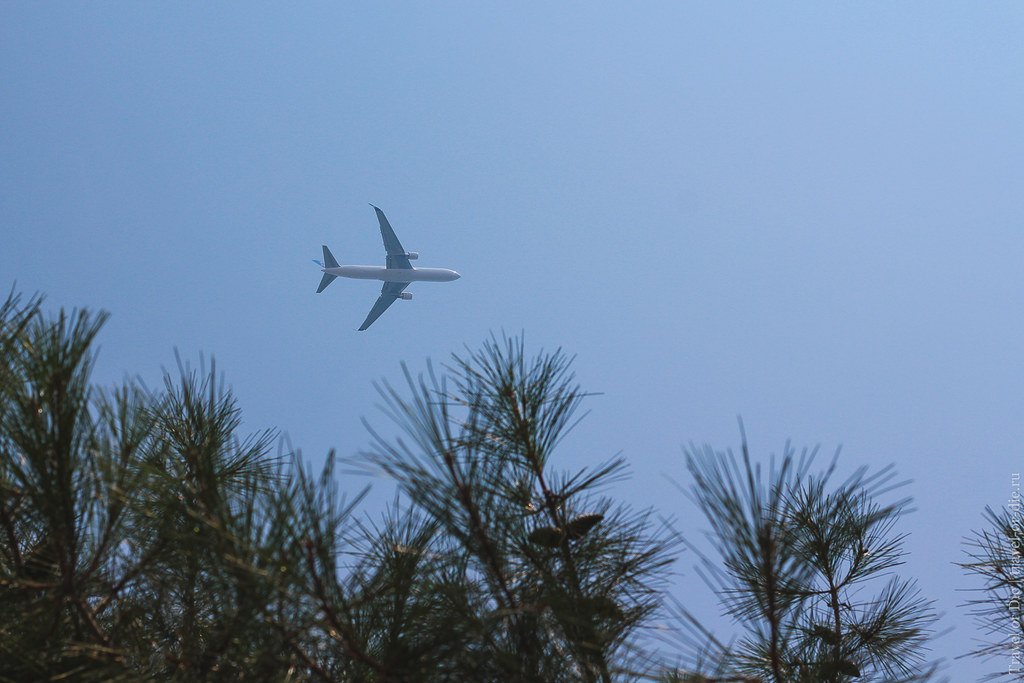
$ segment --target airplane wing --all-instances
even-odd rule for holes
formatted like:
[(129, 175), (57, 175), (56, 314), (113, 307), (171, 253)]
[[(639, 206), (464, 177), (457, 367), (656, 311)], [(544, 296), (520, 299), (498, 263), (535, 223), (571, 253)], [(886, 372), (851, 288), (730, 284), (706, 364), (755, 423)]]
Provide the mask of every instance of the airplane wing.
[(379, 221), (383, 241), (387, 255), (386, 260), (386, 267), (390, 269), (411, 269), (412, 267), (405, 250), (398, 239), (384, 214), (379, 208), (370, 204), (374, 208)]
[[(410, 283), (408, 282), (400, 282), (390, 281), (384, 283), (380, 295), (359, 329), (359, 331), (365, 330), (392, 305), (397, 298)], [(386, 224), (386, 220), (383, 220), (382, 225)]]

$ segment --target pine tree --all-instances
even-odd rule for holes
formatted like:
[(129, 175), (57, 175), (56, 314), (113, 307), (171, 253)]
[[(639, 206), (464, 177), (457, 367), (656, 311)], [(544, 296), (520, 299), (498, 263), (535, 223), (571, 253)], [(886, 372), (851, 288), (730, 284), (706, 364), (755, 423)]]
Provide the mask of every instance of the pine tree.
[(36, 297), (24, 303), (13, 292), (0, 310), (0, 606), (0, 680), (257, 680), (392, 681), (453, 680), (602, 680), (630, 678), (644, 665), (636, 631), (656, 607), (672, 543), (648, 517), (615, 504), (598, 491), (624, 476), (624, 462), (619, 458), (571, 475), (548, 464), (583, 398), (560, 351), (526, 359), (521, 340), (490, 341), (481, 351), (453, 359), (448, 377), (410, 380), (411, 399), (384, 387), (393, 415), (412, 438), (411, 445), (379, 439), (370, 458), (400, 482), (401, 498), (378, 523), (357, 518), (341, 491), (332, 456), (317, 478), (296, 454), (271, 456), (274, 431), (239, 437), (240, 410), (212, 363), (195, 370), (181, 360), (157, 391), (131, 379), (108, 391), (92, 386), (93, 343), (107, 316), (82, 310), (46, 318)]
[(240, 435), (241, 412), (212, 361), (195, 369), (181, 359), (156, 390), (130, 379), (108, 390), (91, 384), (94, 341), (107, 316), (83, 311), (44, 316), (39, 296), (26, 299), (12, 292), (0, 309), (0, 681), (117, 680), (239, 681), (620, 681), (648, 677), (694, 681), (773, 681), (921, 680), (929, 676), (923, 650), (934, 615), (911, 581), (891, 575), (903, 558), (898, 523), (909, 501), (882, 502), (894, 488), (892, 468), (833, 482), (834, 466), (812, 473), (813, 454), (788, 452), (763, 475), (744, 447), (742, 459), (709, 450), (688, 452), (693, 497), (707, 514), (717, 561), (703, 557), (703, 572), (743, 632), (736, 644), (723, 645), (682, 605), (675, 605), (686, 672), (664, 667), (645, 627), (664, 606), (666, 581), (678, 540), (647, 510), (634, 511), (610, 498), (607, 489), (625, 476), (625, 462), (618, 456), (571, 473), (556, 466), (586, 395), (573, 379), (571, 359), (559, 351), (527, 356), (522, 338), (492, 340), (418, 376), (405, 369), (406, 388), (379, 385), (386, 412), (402, 434), (394, 439), (371, 429), (372, 448), (354, 460), (398, 481), (398, 497), (382, 516), (356, 515), (363, 493), (346, 498), (333, 454), (317, 474), (272, 431)]
[(108, 453), (99, 453), (99, 436), (88, 411), (92, 398), (88, 378), (91, 362), (90, 345), (105, 318), (79, 311), (47, 322), (40, 314), (38, 297), (20, 306), (20, 296), (12, 294), (0, 309), (0, 347), (3, 353), (0, 392), (0, 519), (3, 529), (3, 551), (0, 555), (0, 596), (4, 616), (0, 631), (0, 677), (16, 680), (44, 680), (55, 674), (82, 679), (113, 677), (118, 671), (117, 652), (102, 625), (95, 587), (103, 567), (117, 551), (114, 542), (124, 499), (114, 489)]
[(1024, 504), (1018, 494), (1012, 502), (997, 512), (987, 507), (984, 515), (986, 526), (965, 540), (965, 551), (969, 559), (959, 565), (969, 574), (981, 578), (982, 586), (971, 589), (978, 596), (967, 601), (981, 632), (989, 639), (969, 655), (998, 663), (985, 680), (1024, 681), (1024, 561)]
[(737, 642), (723, 643), (682, 604), (675, 605), (679, 628), (676, 641), (683, 645), (682, 657), (688, 665), (666, 675), (664, 680), (698, 682), (838, 683), (842, 681), (913, 681), (931, 678), (935, 667), (925, 663), (925, 645), (936, 616), (929, 602), (921, 597), (914, 582), (893, 572), (903, 561), (902, 539), (895, 527), (911, 501), (907, 498), (888, 503), (879, 502), (898, 485), (891, 466), (871, 475), (862, 467), (843, 482), (833, 482), (837, 458), (822, 472), (811, 472), (817, 451), (804, 451), (798, 456), (788, 445), (781, 459), (771, 458), (767, 473), (751, 460), (744, 436), (741, 457), (706, 448), (687, 450), (687, 466), (694, 480), (689, 495), (703, 511), (712, 529), (707, 536), (715, 553), (701, 557), (700, 574), (720, 597), (726, 613), (741, 630)]
[(93, 342), (107, 315), (80, 311), (44, 317), (38, 296), (25, 303), (13, 292), (0, 309), (0, 608), (0, 681), (81, 680), (342, 680), (326, 670), (324, 644), (332, 630), (315, 591), (318, 575), (302, 553), (307, 546), (321, 552), (333, 542), (350, 508), (339, 504), (329, 470), (319, 482), (307, 474), (298, 458), (289, 469), (269, 454), (273, 432), (238, 438), (240, 412), (212, 366), (197, 373), (179, 362), (179, 375), (166, 374), (164, 390), (152, 392), (132, 380), (107, 392), (90, 385)]
[(553, 468), (556, 447), (577, 421), (576, 412), (585, 396), (570, 374), (571, 360), (559, 351), (527, 358), (522, 338), (487, 341), (481, 350), (454, 356), (443, 377), (432, 370), (416, 379), (406, 370), (411, 399), (384, 383), (380, 388), (391, 416), (406, 437), (390, 440), (377, 435), (368, 459), (398, 481), (400, 492), (409, 502), (408, 522), (392, 523), (386, 536), (395, 538), (397, 529), (417, 530), (401, 533), (403, 550), (424, 562), (426, 584), (421, 597), (430, 601), (435, 623), (421, 624), (420, 634), (437, 632), (433, 641), (451, 644), (458, 652), (441, 667), (452, 680), (607, 681), (633, 677), (643, 664), (636, 631), (658, 606), (671, 544), (646, 511), (636, 513), (600, 494), (600, 490), (624, 476), (624, 462), (618, 458), (570, 474)]

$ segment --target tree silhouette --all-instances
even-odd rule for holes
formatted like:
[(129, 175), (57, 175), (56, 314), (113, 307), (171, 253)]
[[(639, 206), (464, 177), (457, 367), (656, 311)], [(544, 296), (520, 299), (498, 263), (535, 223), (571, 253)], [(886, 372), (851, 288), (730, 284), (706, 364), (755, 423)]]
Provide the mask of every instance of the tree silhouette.
[(976, 622), (987, 640), (968, 655), (999, 661), (998, 668), (988, 675), (985, 680), (1001, 680), (1024, 681), (1024, 553), (1024, 507), (1018, 489), (1013, 489), (1017, 494), (1011, 503), (997, 512), (987, 507), (984, 515), (986, 526), (975, 532), (965, 541), (965, 550), (969, 560), (960, 564), (969, 574), (981, 578), (982, 586), (971, 589), (977, 596), (967, 601)]
[(520, 340), (491, 341), (479, 352), (454, 358), (450, 380), (409, 378), (410, 399), (387, 387), (382, 391), (411, 444), (378, 438), (369, 458), (398, 479), (402, 497), (379, 522), (358, 521), (338, 487), (332, 455), (318, 478), (297, 457), (272, 457), (273, 431), (239, 438), (240, 409), (211, 364), (196, 371), (180, 361), (156, 392), (132, 380), (107, 392), (91, 386), (92, 344), (107, 315), (78, 311), (47, 319), (35, 297), (26, 302), (12, 292), (0, 311), (0, 528), (0, 680), (307, 680), (603, 680), (630, 675), (642, 663), (635, 630), (656, 607), (672, 543), (644, 513), (634, 513), (597, 492), (624, 475), (621, 458), (570, 475), (549, 466), (553, 449), (572, 425), (582, 394), (568, 370), (570, 360), (558, 352), (527, 360)]
[(152, 393), (133, 380), (108, 392), (90, 386), (91, 345), (107, 315), (78, 311), (48, 319), (40, 311), (38, 297), (25, 303), (13, 292), (0, 309), (0, 527), (0, 680), (229, 680), (234, 679), (291, 680), (295, 674), (331, 678), (322, 668), (322, 642), (330, 630), (310, 590), (316, 579), (299, 552), (313, 531), (347, 516), (347, 509), (334, 504), (332, 484), (310, 480), (298, 462), (288, 473), (268, 453), (274, 435), (268, 432), (240, 440), (235, 434), (241, 418), (234, 399), (218, 380), (213, 366), (201, 373), (179, 364), (179, 377), (166, 374), (164, 391)]
[(665, 608), (670, 565), (680, 540), (648, 510), (635, 510), (612, 499), (607, 490), (625, 476), (625, 462), (618, 456), (572, 472), (556, 465), (585, 398), (561, 350), (528, 356), (522, 338), (495, 338), (417, 376), (405, 367), (406, 387), (378, 386), (397, 437), (371, 428), (371, 447), (352, 461), (397, 481), (398, 497), (380, 517), (355, 514), (363, 495), (344, 496), (333, 453), (315, 474), (297, 452), (285, 452), (276, 431), (240, 435), (241, 413), (212, 362), (194, 368), (180, 359), (156, 390), (130, 379), (108, 390), (92, 385), (93, 343), (107, 316), (80, 310), (46, 317), (39, 298), (12, 293), (0, 308), (0, 681), (613, 681), (648, 679), (700, 681), (910, 681), (929, 677), (923, 649), (934, 614), (910, 581), (891, 574), (903, 559), (897, 524), (909, 501), (882, 502), (894, 487), (892, 468), (833, 482), (834, 466), (812, 473), (813, 454), (788, 452), (764, 474), (743, 448), (742, 459), (707, 449), (687, 452), (693, 498), (706, 513), (716, 558), (702, 557), (701, 571), (743, 633), (736, 643), (719, 642), (682, 604), (672, 605), (683, 668), (666, 666), (646, 626)]
[(447, 623), (445, 639), (462, 649), (451, 670), (459, 680), (606, 681), (633, 673), (641, 663), (635, 631), (657, 607), (671, 544), (651, 522), (649, 512), (635, 513), (597, 493), (623, 476), (624, 462), (618, 458), (572, 474), (555, 470), (551, 464), (556, 446), (575, 423), (577, 409), (584, 396), (569, 370), (571, 360), (559, 351), (527, 358), (522, 339), (490, 339), (480, 350), (454, 357), (441, 378), (430, 368), (426, 376), (416, 378), (406, 369), (411, 399), (386, 384), (379, 387), (390, 415), (406, 437), (389, 441), (377, 434), (368, 459), (398, 481), (401, 493), (410, 501), (432, 535), (431, 543), (411, 552), (428, 553), (444, 580), (433, 594), (442, 601), (438, 612)]
[(891, 466), (871, 475), (862, 467), (841, 483), (833, 482), (837, 459), (821, 472), (811, 472), (817, 451), (804, 451), (798, 455), (788, 445), (781, 459), (772, 458), (767, 473), (752, 461), (744, 438), (741, 456), (691, 447), (687, 453), (687, 466), (694, 480), (689, 495), (703, 511), (712, 530), (706, 535), (715, 554), (701, 557), (700, 574), (720, 597), (726, 614), (739, 626), (741, 634), (737, 642), (723, 643), (682, 604), (674, 606), (679, 628), (676, 637), (688, 665), (666, 675), (666, 680), (701, 682), (719, 681), (766, 682), (914, 681), (931, 678), (936, 666), (924, 664), (925, 645), (936, 616), (929, 602), (920, 597), (914, 581), (892, 573), (903, 561), (902, 538), (895, 528), (910, 499), (881, 504), (884, 495), (899, 487)]

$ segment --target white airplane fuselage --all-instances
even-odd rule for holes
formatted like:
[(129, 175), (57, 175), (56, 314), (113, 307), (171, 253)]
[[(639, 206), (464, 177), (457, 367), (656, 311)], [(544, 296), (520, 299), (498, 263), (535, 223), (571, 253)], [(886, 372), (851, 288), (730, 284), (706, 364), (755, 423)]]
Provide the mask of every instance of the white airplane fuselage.
[(342, 266), (320, 269), (326, 274), (349, 278), (398, 282), (412, 282), (421, 281), (444, 282), (457, 280), (462, 276), (454, 270), (439, 268), (390, 269), (379, 266), (353, 265)]

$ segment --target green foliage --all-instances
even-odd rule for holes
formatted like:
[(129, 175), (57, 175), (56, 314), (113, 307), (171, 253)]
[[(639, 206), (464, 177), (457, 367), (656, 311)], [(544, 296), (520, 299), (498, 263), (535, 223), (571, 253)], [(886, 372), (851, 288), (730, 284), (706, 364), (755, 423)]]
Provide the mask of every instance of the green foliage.
[(840, 484), (833, 481), (836, 459), (822, 473), (811, 472), (816, 453), (805, 451), (798, 456), (788, 447), (781, 460), (772, 459), (767, 474), (751, 460), (745, 441), (740, 459), (729, 453), (690, 449), (686, 462), (693, 478), (691, 497), (702, 508), (711, 527), (708, 538), (718, 558), (702, 557), (701, 574), (720, 597), (726, 612), (742, 630), (736, 644), (724, 645), (683, 605), (677, 605), (680, 629), (677, 635), (694, 672), (688, 680), (726, 681), (730, 680), (834, 682), (852, 680), (903, 681), (928, 679), (935, 668), (924, 664), (924, 650), (931, 626), (937, 618), (929, 603), (921, 598), (913, 580), (898, 577), (892, 570), (903, 562), (902, 537), (894, 530), (909, 501), (905, 499), (883, 505), (878, 500), (897, 486), (891, 467), (870, 475), (862, 468)]
[(393, 439), (371, 429), (373, 447), (357, 461), (397, 480), (400, 495), (379, 519), (354, 514), (363, 496), (344, 497), (332, 453), (318, 475), (296, 453), (272, 455), (277, 433), (240, 434), (240, 410), (211, 363), (196, 370), (180, 360), (157, 391), (131, 380), (106, 390), (90, 384), (93, 342), (107, 316), (83, 311), (44, 316), (37, 296), (26, 301), (12, 292), (0, 311), (0, 680), (357, 681), (613, 681), (645, 677), (694, 682), (914, 680), (928, 676), (921, 652), (934, 615), (910, 581), (891, 575), (902, 560), (901, 537), (894, 529), (908, 502), (879, 503), (892, 486), (892, 470), (832, 482), (834, 467), (812, 474), (813, 455), (788, 453), (763, 476), (744, 448), (742, 460), (709, 450), (688, 453), (694, 498), (706, 512), (719, 563), (703, 557), (702, 571), (743, 633), (738, 642), (724, 646), (681, 605), (676, 606), (682, 657), (691, 661), (689, 673), (660, 663), (644, 628), (665, 604), (664, 589), (677, 540), (647, 510), (635, 511), (609, 498), (606, 490), (625, 476), (625, 462), (618, 457), (572, 472), (556, 467), (558, 448), (578, 420), (583, 394), (562, 351), (527, 357), (522, 339), (494, 339), (418, 376), (405, 369), (407, 387), (379, 386), (386, 412), (401, 433)]
[(1009, 504), (998, 512), (988, 507), (985, 512), (985, 527), (973, 533), (965, 542), (965, 550), (969, 560), (960, 565), (972, 576), (980, 578), (982, 585), (972, 589), (978, 596), (966, 601), (980, 629), (988, 639), (982, 646), (968, 654), (999, 663), (986, 680), (1024, 681), (1024, 570), (1024, 509), (1017, 487)]
[(411, 399), (386, 384), (380, 388), (388, 412), (405, 436), (391, 441), (377, 435), (369, 460), (398, 481), (401, 492), (428, 521), (435, 534), (427, 548), (438, 576), (431, 579), (435, 597), (452, 603), (440, 606), (440, 614), (453, 611), (461, 617), (444, 624), (446, 642), (457, 643), (461, 653), (449, 673), (459, 680), (611, 680), (613, 676), (628, 676), (639, 663), (635, 631), (658, 606), (658, 590), (669, 562), (669, 543), (651, 523), (647, 512), (634, 513), (600, 495), (597, 490), (622, 477), (624, 464), (619, 458), (570, 475), (549, 466), (556, 446), (575, 423), (575, 412), (584, 396), (568, 370), (571, 360), (558, 351), (527, 359), (521, 339), (490, 340), (478, 351), (454, 357), (444, 378), (429, 368), (426, 376), (415, 378), (406, 370)]
[(286, 473), (268, 455), (273, 433), (238, 440), (239, 413), (233, 397), (217, 382), (215, 370), (198, 373), (179, 365), (180, 377), (166, 376), (165, 391), (155, 394), (130, 381), (108, 392), (90, 386), (91, 344), (107, 316), (81, 311), (45, 318), (35, 298), (24, 305), (12, 294), (0, 310), (0, 380), (0, 680), (148, 680), (291, 679), (294, 671), (314, 669), (307, 651), (319, 625), (316, 611), (292, 588), (308, 583), (308, 577), (281, 579), (292, 571), (299, 535), (309, 524), (296, 503), (319, 493)]
[[(0, 310), (0, 638), (0, 680), (493, 680), (607, 680), (632, 677), (641, 660), (635, 631), (656, 607), (670, 544), (643, 513), (633, 513), (596, 492), (624, 474), (621, 459), (570, 475), (551, 469), (552, 451), (573, 423), (583, 394), (571, 379), (569, 360), (559, 353), (525, 359), (521, 341), (493, 342), (464, 359), (455, 356), (449, 378), (410, 381), (411, 399), (384, 388), (391, 412), (412, 442), (378, 440), (370, 459), (399, 480), (403, 495), (379, 522), (359, 521), (338, 487), (333, 455), (317, 477), (297, 457), (272, 457), (273, 431), (239, 437), (240, 411), (212, 365), (195, 370), (180, 361), (157, 392), (130, 380), (108, 391), (90, 385), (91, 346), (106, 317), (83, 311), (46, 318), (36, 298), (24, 303), (13, 293)], [(530, 541), (545, 526), (555, 535), (552, 543)]]

